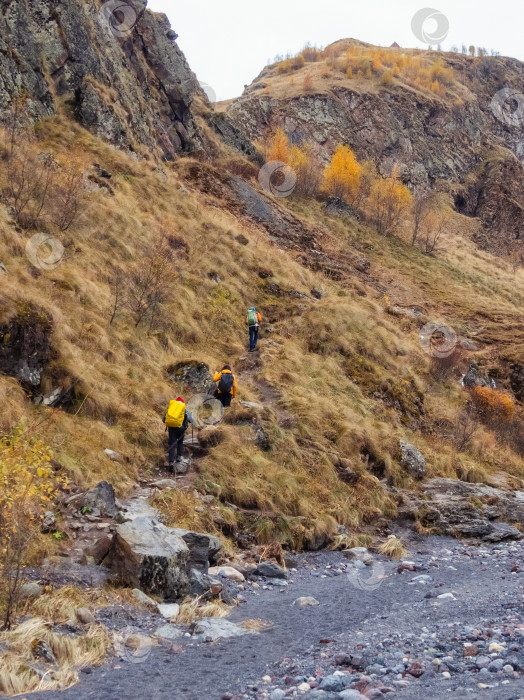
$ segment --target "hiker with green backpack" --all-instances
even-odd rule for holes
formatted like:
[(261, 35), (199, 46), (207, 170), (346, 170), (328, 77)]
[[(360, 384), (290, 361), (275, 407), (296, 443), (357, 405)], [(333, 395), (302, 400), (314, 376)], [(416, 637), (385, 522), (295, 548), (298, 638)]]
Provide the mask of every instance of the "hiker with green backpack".
[(249, 352), (254, 352), (258, 341), (259, 328), (262, 321), (262, 318), (260, 314), (256, 312), (256, 307), (252, 307), (248, 310), (245, 322), (249, 329), (249, 333), (250, 345)]
[(184, 446), (184, 437), (189, 423), (193, 424), (193, 417), (186, 407), (184, 400), (180, 396), (175, 400), (170, 401), (166, 415), (163, 420), (169, 433), (168, 462), (169, 473), (173, 473), (175, 468), (175, 458), (177, 463), (181, 463)]
[(229, 365), (225, 365), (220, 372), (214, 374), (213, 381), (219, 383), (215, 392), (215, 396), (222, 404), (224, 408), (231, 406), (231, 400), (236, 396), (237, 390), (237, 382)]

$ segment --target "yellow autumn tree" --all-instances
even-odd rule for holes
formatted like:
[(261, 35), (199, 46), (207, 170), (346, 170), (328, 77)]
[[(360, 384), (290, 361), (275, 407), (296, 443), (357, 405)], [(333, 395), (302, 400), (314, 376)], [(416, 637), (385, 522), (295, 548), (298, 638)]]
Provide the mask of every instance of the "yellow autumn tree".
[(266, 161), (279, 161), (288, 164), (290, 160), (290, 150), (288, 138), (283, 129), (279, 128), (270, 140), (267, 149)]
[(25, 438), (21, 430), (17, 430), (11, 437), (0, 438), (0, 611), (1, 615), (0, 626), (5, 629), (10, 628), (19, 598), (21, 587), (24, 581), (23, 570), (26, 553), (30, 544), (38, 535), (45, 511), (56, 497), (59, 488), (68, 486), (66, 478), (57, 477), (51, 465), (51, 455), (42, 442)]
[(297, 176), (297, 182), (296, 193), (304, 197), (315, 197), (319, 191), (321, 176), (321, 167), (310, 145), (306, 144), (303, 148), (293, 145), (289, 151), (289, 164), (293, 169)]
[(380, 234), (392, 235), (399, 227), (404, 217), (408, 216), (413, 204), (413, 197), (410, 191), (398, 178), (398, 174), (394, 172), (390, 178), (377, 178), (372, 185), (367, 203), (371, 218)]
[(330, 195), (354, 201), (358, 193), (361, 173), (361, 167), (350, 147), (339, 144), (334, 154), (329, 165), (324, 172), (324, 185), (326, 190)]

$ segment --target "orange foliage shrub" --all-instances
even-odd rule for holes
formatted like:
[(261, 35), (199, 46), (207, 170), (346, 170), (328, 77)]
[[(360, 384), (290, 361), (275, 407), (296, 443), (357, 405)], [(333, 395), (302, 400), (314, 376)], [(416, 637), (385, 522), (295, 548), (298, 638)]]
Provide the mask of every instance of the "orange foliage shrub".
[(408, 215), (413, 203), (413, 197), (409, 189), (401, 183), (395, 173), (389, 178), (377, 178), (371, 187), (371, 190), (367, 202), (371, 217), (379, 233), (390, 235), (396, 231), (404, 217)]
[(512, 397), (508, 394), (489, 387), (475, 386), (470, 392), (473, 403), (480, 417), (484, 420), (490, 423), (509, 423), (515, 418), (515, 405)]
[(356, 198), (359, 189), (360, 177), (362, 168), (356, 159), (352, 150), (347, 146), (339, 145), (336, 150), (329, 165), (324, 172), (324, 177), (325, 189), (330, 195), (349, 199), (352, 201)]
[(304, 78), (302, 86), (304, 91), (308, 91), (312, 90), (313, 86), (313, 82), (312, 79), (311, 74), (307, 73)]
[(268, 145), (266, 156), (266, 161), (277, 161), (285, 163), (289, 163), (290, 155), (289, 143), (288, 138), (283, 129), (279, 128), (272, 137)]
[(321, 53), (316, 47), (306, 46), (302, 52), (301, 55), (306, 62), (317, 62), (319, 59)]

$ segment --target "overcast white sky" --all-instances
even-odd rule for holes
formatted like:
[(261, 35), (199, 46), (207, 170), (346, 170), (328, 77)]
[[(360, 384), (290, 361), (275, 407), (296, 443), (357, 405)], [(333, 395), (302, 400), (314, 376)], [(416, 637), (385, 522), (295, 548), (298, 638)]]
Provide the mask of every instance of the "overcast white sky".
[[(430, 0), (428, 4), (420, 0), (254, 0), (148, 0), (150, 9), (166, 13), (179, 36), (178, 44), (185, 54), (191, 67), (200, 80), (212, 86), (219, 100), (241, 95), (244, 85), (252, 81), (268, 61), (278, 54), (295, 53), (307, 42), (321, 47), (340, 39), (351, 37), (374, 44), (389, 46), (394, 40), (404, 47), (426, 48), (414, 35), (411, 26), (412, 18), (417, 11), (427, 7), (436, 9), (448, 18), (450, 32), (442, 43), (444, 50), (463, 43), (485, 47), (524, 60), (524, 0)], [(436, 24), (430, 18), (424, 26), (427, 32), (434, 31)]]

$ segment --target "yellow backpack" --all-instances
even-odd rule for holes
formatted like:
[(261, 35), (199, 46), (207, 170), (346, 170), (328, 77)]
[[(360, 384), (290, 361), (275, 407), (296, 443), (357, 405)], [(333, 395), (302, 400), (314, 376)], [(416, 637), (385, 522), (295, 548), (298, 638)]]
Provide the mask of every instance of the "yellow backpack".
[(171, 400), (169, 406), (165, 420), (165, 424), (167, 427), (178, 428), (182, 427), (184, 422), (186, 406), (184, 403), (175, 400)]

